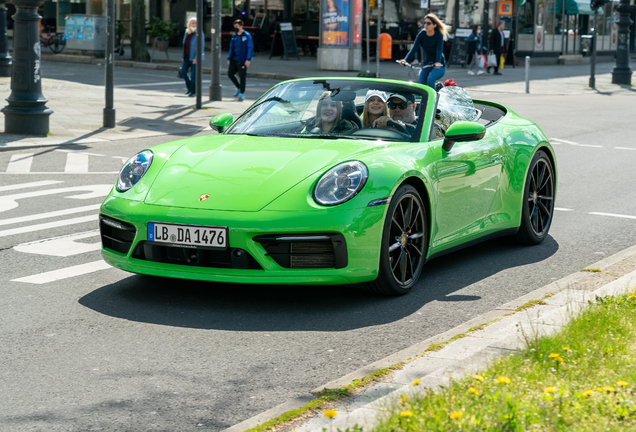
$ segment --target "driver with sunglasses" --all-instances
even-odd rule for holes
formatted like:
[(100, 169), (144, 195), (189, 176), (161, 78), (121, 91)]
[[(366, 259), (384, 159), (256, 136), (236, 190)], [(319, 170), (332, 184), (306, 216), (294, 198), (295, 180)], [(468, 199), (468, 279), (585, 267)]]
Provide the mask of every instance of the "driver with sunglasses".
[(389, 116), (384, 116), (377, 119), (373, 122), (373, 127), (382, 128), (393, 128), (387, 124), (390, 120), (394, 122), (406, 129), (409, 134), (413, 133), (416, 127), (417, 120), (414, 107), (415, 99), (414, 95), (410, 93), (393, 93), (389, 96), (387, 104), (389, 109)]

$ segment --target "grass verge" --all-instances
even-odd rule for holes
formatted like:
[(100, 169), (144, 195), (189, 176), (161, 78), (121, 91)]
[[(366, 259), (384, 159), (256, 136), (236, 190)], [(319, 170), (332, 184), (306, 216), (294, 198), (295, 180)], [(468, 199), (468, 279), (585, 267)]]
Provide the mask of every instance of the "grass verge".
[(520, 353), (497, 360), (490, 368), (481, 374), (450, 382), (447, 386), (433, 393), (423, 389), (408, 398), (404, 397), (393, 407), (387, 407), (390, 414), (374, 428), (373, 432), (426, 431), (574, 431), (636, 430), (636, 370), (633, 366), (636, 355), (636, 296), (632, 294), (619, 297), (604, 297), (589, 305), (558, 334), (544, 337), (529, 336), (526, 349)]

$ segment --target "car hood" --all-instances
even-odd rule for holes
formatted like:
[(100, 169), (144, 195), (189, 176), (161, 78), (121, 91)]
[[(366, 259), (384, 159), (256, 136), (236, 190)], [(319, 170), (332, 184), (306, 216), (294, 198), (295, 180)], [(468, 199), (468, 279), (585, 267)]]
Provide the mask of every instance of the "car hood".
[(187, 208), (240, 211), (258, 211), (316, 171), (329, 169), (339, 160), (345, 160), (369, 148), (377, 148), (379, 143), (367, 141), (311, 139), (305, 138), (258, 137), (242, 135), (213, 135), (193, 139), (177, 150), (163, 166), (145, 199), (145, 204)]

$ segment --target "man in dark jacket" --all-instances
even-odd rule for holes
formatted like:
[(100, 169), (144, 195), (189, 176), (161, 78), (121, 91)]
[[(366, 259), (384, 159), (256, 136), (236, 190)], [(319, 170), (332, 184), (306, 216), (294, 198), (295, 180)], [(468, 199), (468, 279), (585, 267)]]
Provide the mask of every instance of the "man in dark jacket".
[[(499, 71), (499, 65), (500, 57), (505, 51), (505, 44), (504, 46), (505, 37), (503, 32), (505, 25), (504, 21), (500, 21), (497, 28), (491, 31), (490, 40), (490, 52), (494, 53), (496, 57), (497, 61), (494, 66), (495, 68), (494, 75), (502, 75)], [(488, 66), (490, 67), (490, 63)]]
[[(227, 58), (229, 67), (228, 70), (228, 76), (237, 88), (235, 95), (238, 101), (243, 101), (244, 97), (246, 78), (246, 71), (250, 64), (253, 54), (253, 43), (251, 35), (243, 29), (244, 24), (242, 20), (238, 19), (233, 23), (235, 31), (231, 38), (228, 57)], [(239, 73), (240, 83), (236, 80), (235, 74)]]

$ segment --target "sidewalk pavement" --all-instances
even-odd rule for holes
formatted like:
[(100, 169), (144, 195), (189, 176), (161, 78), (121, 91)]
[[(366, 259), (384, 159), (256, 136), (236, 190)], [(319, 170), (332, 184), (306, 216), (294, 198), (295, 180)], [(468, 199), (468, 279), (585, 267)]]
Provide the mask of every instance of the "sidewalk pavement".
[[(0, 150), (13, 148), (86, 143), (145, 137), (167, 134), (193, 134), (206, 130), (211, 117), (222, 112), (230, 112), (236, 116), (249, 106), (250, 100), (240, 103), (228, 97), (221, 101), (208, 101), (207, 95), (203, 94), (203, 110), (194, 109), (195, 99), (154, 90), (123, 88), (115, 88), (114, 95), (117, 125), (114, 129), (102, 128), (105, 91), (103, 86), (83, 85), (67, 81), (42, 78), (43, 94), (48, 101), (47, 106), (53, 110), (50, 120), (50, 134), (45, 137), (0, 134)], [(599, 63), (597, 67), (597, 90), (588, 88), (589, 65), (547, 66), (536, 66), (531, 69), (530, 94), (609, 94), (633, 91), (631, 87), (611, 84), (611, 63)], [(299, 59), (283, 60), (278, 57), (270, 59), (268, 53), (256, 53), (248, 77), (277, 80), (316, 76), (332, 76), (355, 77), (359, 73), (317, 70), (315, 57), (303, 57)], [(502, 76), (487, 75), (469, 76), (466, 69), (451, 65), (444, 78), (453, 78), (461, 86), (465, 87), (478, 98), (488, 99), (487, 94), (506, 93), (525, 94), (525, 68), (505, 68)], [(43, 52), (42, 70), (45, 77), (47, 61), (66, 61), (70, 69), (74, 63), (103, 64), (105, 60), (87, 56), (79, 56), (63, 54), (54, 55)], [(178, 70), (180, 62), (139, 63), (124, 59), (116, 61), (115, 75), (120, 67), (162, 70)], [(380, 70), (381, 78), (407, 80), (408, 71), (393, 61), (381, 62)], [(5, 99), (10, 95), (10, 78), (0, 78), (0, 96)], [(180, 49), (176, 48), (169, 51), (168, 58), (176, 60), (180, 55)], [(209, 74), (209, 57), (204, 63), (203, 72)], [(0, 130), (4, 130), (4, 116), (0, 116)], [(155, 60), (167, 56), (156, 51)], [(225, 61), (221, 72), (225, 75)], [(373, 72), (375, 65), (372, 61), (371, 66)]]
[[(433, 337), (313, 390), (308, 394), (286, 403), (229, 428), (223, 432), (242, 432), (293, 409), (299, 408), (315, 398), (314, 394), (324, 389), (337, 389), (378, 370), (406, 361), (406, 365), (378, 382), (330, 408), (339, 412), (332, 423), (320, 411), (275, 429), (281, 431), (322, 432), (326, 430), (352, 430), (355, 425), (368, 431), (389, 413), (389, 409), (397, 407), (401, 396), (405, 394), (409, 397), (426, 389), (434, 390), (449, 384), (449, 380), (457, 379), (484, 371), (493, 360), (523, 350), (526, 345), (526, 339), (558, 332), (590, 301), (595, 301), (599, 297), (620, 295), (636, 288), (636, 245), (591, 265), (597, 272), (578, 272), (518, 298), (442, 334)], [(426, 351), (431, 345), (444, 343), (456, 339), (439, 350)], [(519, 308), (542, 299), (541, 305), (518, 311)], [(412, 385), (415, 379), (421, 380), (417, 386)], [(472, 332), (471, 329), (484, 326)]]

